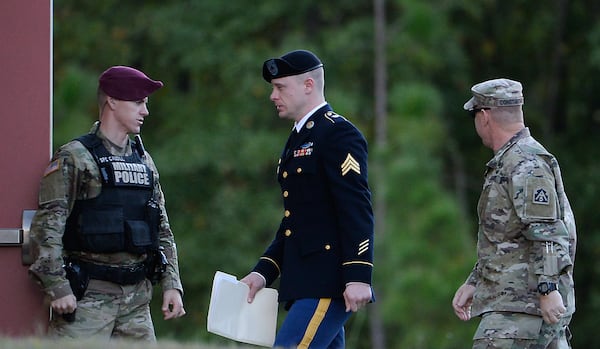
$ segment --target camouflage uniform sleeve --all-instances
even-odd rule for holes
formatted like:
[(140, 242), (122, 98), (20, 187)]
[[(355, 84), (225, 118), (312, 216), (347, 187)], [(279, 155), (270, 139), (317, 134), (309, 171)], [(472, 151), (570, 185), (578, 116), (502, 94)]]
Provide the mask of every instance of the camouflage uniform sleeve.
[(76, 168), (74, 154), (62, 146), (56, 153), (45, 171), (40, 183), (38, 208), (32, 222), (31, 231), (31, 238), (34, 249), (35, 261), (29, 268), (30, 275), (41, 285), (44, 291), (52, 300), (60, 298), (72, 293), (63, 268), (63, 246), (62, 239), (67, 218), (76, 198), (79, 179), (79, 172)]
[(163, 249), (169, 263), (161, 281), (161, 285), (163, 292), (170, 289), (178, 289), (183, 296), (183, 289), (179, 273), (177, 249), (173, 234), (170, 226), (165, 203), (165, 198), (160, 184), (158, 171), (153, 160), (147, 152), (145, 157), (149, 167), (151, 168), (154, 174), (154, 197), (160, 208), (160, 222), (159, 233), (160, 245), (165, 248)]
[(465, 283), (469, 285), (476, 286), (480, 278), (480, 274), (479, 267), (478, 263), (476, 263), (468, 277)]
[(524, 168), (520, 169), (517, 176), (513, 180), (513, 194), (515, 210), (525, 227), (523, 234), (528, 240), (532, 241), (532, 249), (535, 271), (539, 278), (538, 282), (548, 281), (558, 282), (559, 276), (574, 265), (569, 252), (569, 233), (565, 224), (560, 215), (561, 210), (557, 190), (556, 180), (550, 164), (541, 157), (537, 156), (535, 160), (523, 163)]

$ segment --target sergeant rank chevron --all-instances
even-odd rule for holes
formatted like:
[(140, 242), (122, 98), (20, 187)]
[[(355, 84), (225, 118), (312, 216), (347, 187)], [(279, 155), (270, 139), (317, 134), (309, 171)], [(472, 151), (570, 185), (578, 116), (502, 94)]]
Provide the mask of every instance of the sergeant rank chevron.
[(350, 153), (349, 152), (344, 162), (342, 163), (341, 168), (342, 172), (342, 176), (345, 176), (349, 171), (353, 171), (360, 175), (360, 164), (354, 159)]

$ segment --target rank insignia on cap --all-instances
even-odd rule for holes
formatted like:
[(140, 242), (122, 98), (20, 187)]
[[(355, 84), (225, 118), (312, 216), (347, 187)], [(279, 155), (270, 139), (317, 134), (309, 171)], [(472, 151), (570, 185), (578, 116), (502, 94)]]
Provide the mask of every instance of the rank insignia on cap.
[(548, 205), (549, 203), (549, 196), (547, 191), (543, 188), (539, 188), (535, 190), (534, 189), (533, 202), (533, 203), (537, 204)]
[(341, 167), (342, 176), (345, 176), (348, 172), (353, 171), (360, 175), (361, 171), (360, 170), (360, 164), (354, 159), (350, 153), (349, 152), (346, 158), (342, 164)]
[(276, 63), (274, 59), (272, 59), (267, 62), (266, 61), (266, 66), (270, 74), (276, 76), (278, 73), (278, 68)]

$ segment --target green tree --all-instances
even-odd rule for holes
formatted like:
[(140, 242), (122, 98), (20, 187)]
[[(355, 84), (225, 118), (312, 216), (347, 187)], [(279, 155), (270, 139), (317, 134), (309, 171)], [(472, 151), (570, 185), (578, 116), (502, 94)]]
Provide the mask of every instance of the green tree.
[[(278, 119), (269, 100), (270, 86), (262, 80), (260, 71), (263, 60), (300, 47), (315, 51), (326, 64), (328, 102), (362, 129), (370, 142), (372, 178), (374, 202), (385, 202), (387, 213), (383, 222), (377, 222), (375, 288), (387, 348), (463, 348), (469, 346), (477, 321), (462, 323), (455, 317), (449, 304), (456, 288), (463, 282), (475, 262), (476, 202), (481, 186), (481, 173), (492, 152), (483, 147), (462, 107), (472, 84), (501, 75), (523, 81), (526, 96), (525, 117), (534, 135), (559, 157), (580, 232), (576, 278), (579, 307), (573, 323), (574, 347), (596, 347), (599, 341), (591, 336), (600, 290), (592, 281), (598, 276), (598, 226), (594, 220), (600, 168), (595, 161), (600, 150), (585, 132), (598, 131), (600, 106), (596, 96), (600, 66), (600, 4), (589, 0), (537, 2), (526, 1), (392, 0), (385, 2), (388, 106), (386, 143), (375, 147), (374, 72), (374, 29), (372, 1), (244, 1), (116, 1), (84, 2), (73, 0), (54, 0), (54, 139), (55, 147), (87, 131), (97, 116), (95, 93), (98, 75), (110, 65), (134, 65), (166, 84), (150, 100), (150, 118), (143, 131), (144, 142), (158, 165), (172, 225), (177, 239), (188, 315), (181, 320), (164, 322), (158, 315), (159, 299), (153, 302), (157, 334), (181, 341), (227, 342), (204, 331), (211, 283), (216, 269), (245, 276), (272, 237), (282, 213), (275, 173), (276, 162), (291, 125)], [(372, 349), (368, 317), (379, 315), (363, 312), (353, 317), (348, 325), (348, 347)]]

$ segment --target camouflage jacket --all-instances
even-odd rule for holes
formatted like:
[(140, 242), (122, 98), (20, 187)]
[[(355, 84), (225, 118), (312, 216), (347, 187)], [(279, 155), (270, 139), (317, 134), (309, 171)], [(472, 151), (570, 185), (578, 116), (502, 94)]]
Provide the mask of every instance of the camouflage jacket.
[(576, 234), (574, 217), (563, 186), (559, 165), (555, 157), (531, 136), (528, 129), (524, 128), (503, 146), (487, 164), (483, 188), (478, 205), (479, 226), (478, 233), (478, 260), (467, 282), (476, 287), (471, 311), (474, 317), (490, 311), (518, 312), (540, 316), (538, 282), (549, 281), (557, 283), (568, 313), (573, 313), (575, 309), (573, 280), (572, 275), (575, 256)]
[[(70, 286), (62, 266), (64, 253), (62, 239), (67, 219), (72, 211), (75, 201), (94, 198), (100, 194), (102, 185), (97, 164), (93, 157), (80, 141), (72, 141), (58, 148), (41, 179), (38, 208), (31, 224), (31, 238), (34, 249), (35, 262), (29, 268), (30, 273), (42, 286), (47, 295), (54, 300), (72, 293)], [(146, 151), (144, 161), (154, 173), (154, 197), (160, 208), (160, 217), (159, 240), (169, 263), (161, 281), (162, 290), (177, 289), (183, 293), (182, 285), (180, 280), (176, 246), (167, 215), (164, 196), (160, 186), (158, 172), (150, 155)], [(146, 255), (137, 255), (124, 252), (106, 254), (83, 252), (77, 252), (80, 258), (92, 262), (114, 266), (124, 266), (139, 263), (145, 260)], [(106, 139), (95, 125), (89, 133), (95, 132), (109, 152), (114, 155), (131, 155), (131, 141), (124, 149), (116, 146)]]

